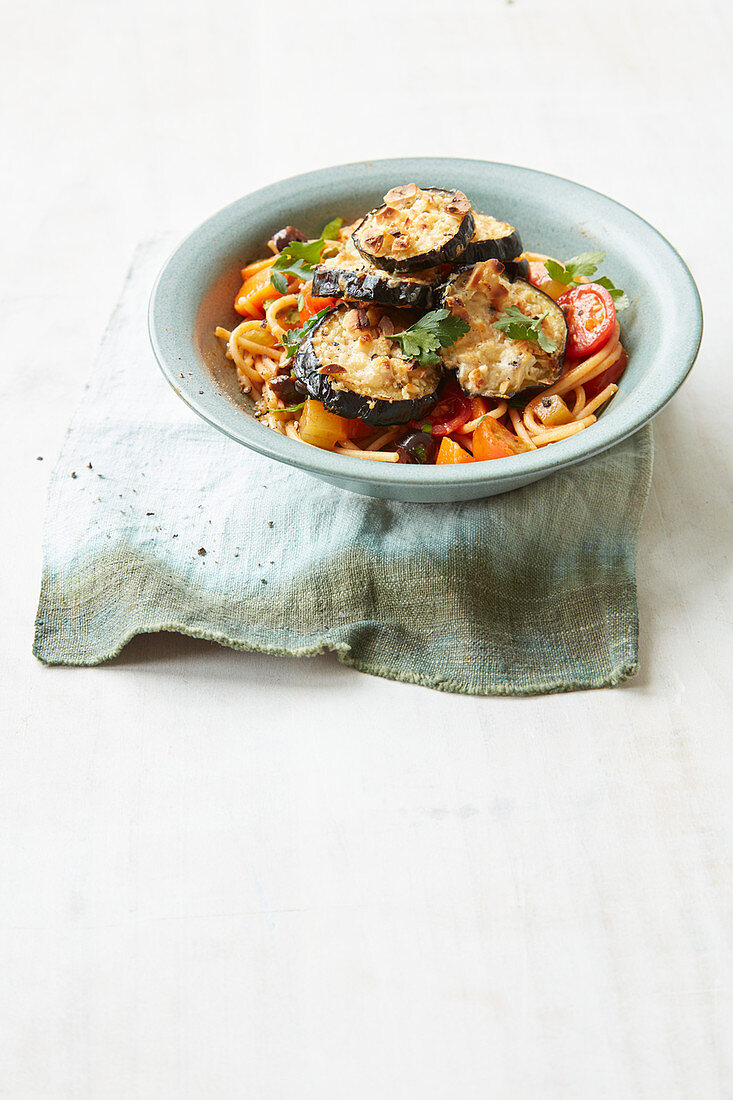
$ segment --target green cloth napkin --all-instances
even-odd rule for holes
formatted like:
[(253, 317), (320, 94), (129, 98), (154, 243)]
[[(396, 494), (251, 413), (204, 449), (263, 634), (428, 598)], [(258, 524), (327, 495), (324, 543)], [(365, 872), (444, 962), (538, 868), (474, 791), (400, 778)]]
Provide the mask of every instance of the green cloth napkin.
[(93, 665), (112, 659), (137, 633), (175, 631), (237, 648), (277, 655), (308, 656), (329, 650), (359, 671), (447, 691), (479, 695), (544, 693), (619, 684), (638, 670), (638, 626), (634, 572), (638, 529), (648, 493), (652, 462), (652, 439), (649, 427), (603, 455), (517, 491), (484, 500), (443, 505), (407, 504), (362, 497), (342, 491), (248, 451), (193, 416), (162, 379), (146, 340), (146, 308), (150, 287), (168, 247), (159, 240), (138, 249), (119, 304), (110, 323), (94, 374), (72, 423), (51, 483), (34, 654), (46, 664)]

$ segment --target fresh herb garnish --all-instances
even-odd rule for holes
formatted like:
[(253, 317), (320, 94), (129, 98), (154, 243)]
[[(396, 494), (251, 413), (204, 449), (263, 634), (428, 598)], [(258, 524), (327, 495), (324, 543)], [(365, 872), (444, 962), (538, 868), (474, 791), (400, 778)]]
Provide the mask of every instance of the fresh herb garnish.
[(305, 407), (305, 400), (302, 403), (290, 406), (269, 410), (276, 415), (298, 412)]
[(554, 280), (565, 285), (570, 285), (579, 277), (591, 277), (605, 258), (605, 252), (601, 251), (582, 253), (568, 261), (563, 265), (554, 260), (546, 260), (545, 268)]
[(422, 365), (433, 365), (440, 362), (440, 357), (437, 353), (439, 348), (450, 346), (468, 332), (470, 326), (460, 318), (453, 316), (448, 309), (440, 309), (428, 313), (403, 332), (392, 335), (388, 339), (398, 342), (404, 355), (415, 359)]
[(623, 290), (616, 287), (607, 276), (592, 278), (600, 265), (605, 258), (605, 252), (600, 251), (582, 253), (568, 261), (565, 265), (560, 264), (554, 260), (547, 260), (544, 266), (553, 280), (567, 286), (575, 285), (576, 279), (582, 277), (591, 278), (594, 282), (608, 290), (614, 300), (617, 310), (626, 309), (630, 303)]
[(542, 322), (549, 314), (549, 309), (539, 319), (528, 316), (520, 311), (516, 306), (510, 305), (493, 324), (494, 328), (506, 334), (512, 340), (525, 340), (538, 344), (540, 348), (549, 354), (555, 353), (557, 349), (556, 345), (545, 333), (542, 328)]
[(615, 307), (617, 311), (625, 309), (630, 305), (629, 299), (623, 290), (616, 287), (608, 277), (604, 276), (593, 280), (594, 282), (608, 290), (615, 303)]
[(330, 307), (326, 307), (311, 317), (302, 328), (289, 330), (285, 331), (281, 341), (286, 351), (288, 358), (292, 357), (297, 351), (302, 341), (330, 311)]
[(326, 225), (318, 239), (304, 242), (294, 241), (285, 246), (271, 267), (271, 283), (280, 294), (287, 293), (287, 283), (286, 274), (304, 281), (308, 280), (313, 270), (320, 260), (325, 249), (329, 246), (329, 242), (336, 239), (342, 224), (342, 218), (334, 218)]
[(320, 258), (326, 242), (322, 239), (304, 242), (293, 241), (284, 248), (272, 266), (271, 271), (271, 283), (279, 293), (284, 294), (287, 290), (286, 273), (304, 281), (308, 279)]
[(337, 240), (339, 232), (343, 223), (343, 219), (340, 217), (336, 217), (327, 223), (320, 235), (321, 239), (325, 241), (332, 240)]

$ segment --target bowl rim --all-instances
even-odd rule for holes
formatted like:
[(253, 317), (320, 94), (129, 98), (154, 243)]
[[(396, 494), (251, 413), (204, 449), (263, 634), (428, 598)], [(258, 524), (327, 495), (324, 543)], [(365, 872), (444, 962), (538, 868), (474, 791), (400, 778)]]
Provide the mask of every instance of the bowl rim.
[[(637, 432), (664, 408), (688, 376), (698, 355), (703, 333), (703, 313), (699, 291), (686, 262), (663, 234), (633, 210), (602, 192), (558, 175), (518, 165), (475, 158), (439, 157), (399, 157), (346, 163), (301, 173), (271, 183), (239, 197), (204, 220), (174, 247), (158, 274), (151, 291), (148, 310), (148, 332), (154, 354), (164, 375), (176, 393), (198, 416), (234, 440), (260, 454), (317, 475), (370, 482), (377, 486), (454, 486), (476, 487), (483, 483), (497, 485), (531, 481), (597, 455)], [(670, 266), (665, 269), (685, 307), (676, 312), (680, 342), (672, 341), (677, 353), (674, 362), (667, 354), (667, 384), (654, 392), (653, 399), (633, 403), (621, 427), (606, 415), (601, 417), (592, 427), (556, 444), (497, 461), (439, 466), (370, 462), (367, 470), (363, 460), (312, 447), (275, 432), (245, 414), (241, 416), (242, 432), (229, 427), (196, 394), (185, 391), (179, 385), (181, 361), (177, 356), (174, 361), (163, 344), (171, 329), (169, 302), (177, 281), (185, 276), (184, 256), (201, 237), (210, 238), (217, 223), (242, 205), (277, 202), (279, 196), (290, 198), (294, 191), (371, 168), (387, 168), (415, 173), (435, 164), (515, 172), (538, 181), (553, 180), (606, 202), (648, 233), (665, 254)], [(213, 392), (231, 409), (231, 400), (213, 386)], [(257, 427), (252, 439), (246, 429)], [(193, 332), (185, 334), (193, 346)]]

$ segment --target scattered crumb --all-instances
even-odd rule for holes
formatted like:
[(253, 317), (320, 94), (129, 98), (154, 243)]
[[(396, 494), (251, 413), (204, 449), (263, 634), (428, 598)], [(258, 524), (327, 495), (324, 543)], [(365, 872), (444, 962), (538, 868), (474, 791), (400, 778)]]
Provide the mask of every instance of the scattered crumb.
[(263, 578), (261, 578), (261, 583), (263, 584), (267, 584), (267, 580)]
[(37, 461), (43, 461), (43, 456), (37, 456)]
[(77, 475), (75, 471), (72, 471), (70, 475), (72, 479), (76, 479)]
[(274, 526), (274, 521), (268, 521), (268, 526), (271, 528), (275, 527)]
[(147, 511), (146, 516), (153, 516), (156, 514), (153, 512), (148, 512)]
[(236, 559), (239, 555), (236, 551), (233, 556), (234, 556)]
[(198, 555), (201, 556), (205, 556), (207, 552), (205, 548), (201, 547), (198, 551)]
[(87, 464), (87, 468), (91, 470), (93, 467), (91, 462), (88, 462)]

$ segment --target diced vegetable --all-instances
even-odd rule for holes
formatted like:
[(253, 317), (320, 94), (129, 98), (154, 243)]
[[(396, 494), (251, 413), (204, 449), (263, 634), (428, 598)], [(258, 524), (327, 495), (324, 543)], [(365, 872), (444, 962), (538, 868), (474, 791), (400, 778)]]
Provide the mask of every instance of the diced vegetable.
[(333, 297), (321, 297), (313, 296), (310, 283), (302, 288), (301, 293), (302, 305), (299, 310), (300, 325), (304, 325), (312, 316), (324, 309), (329, 309), (333, 307), (337, 304), (337, 299)]
[(442, 438), (436, 460), (436, 464), (455, 464), (473, 462), (473, 457), (463, 448), (457, 443), (446, 436)]
[(247, 278), (243, 284), (235, 300), (234, 309), (242, 315), (261, 320), (264, 316), (264, 303), (278, 297), (278, 292), (270, 283), (270, 266), (262, 268)]
[(548, 427), (557, 427), (572, 422), (573, 416), (564, 400), (556, 394), (548, 397), (544, 397), (533, 406), (537, 417)]
[(475, 430), (473, 436), (473, 455), (475, 460), (488, 460), (507, 457), (528, 451), (530, 447), (523, 441), (519, 439), (510, 432), (494, 418), (486, 417)]
[(302, 439), (306, 442), (323, 449), (333, 450), (337, 442), (348, 437), (346, 421), (339, 416), (330, 412), (317, 400), (307, 399), (299, 423), (299, 430)]
[(241, 269), (241, 275), (244, 283), (252, 276), (263, 269), (272, 267), (277, 257), (271, 256), (269, 258), (262, 260), (253, 262)]
[(343, 419), (348, 438), (354, 441), (361, 439), (374, 433), (375, 429), (359, 418), (344, 418)]

